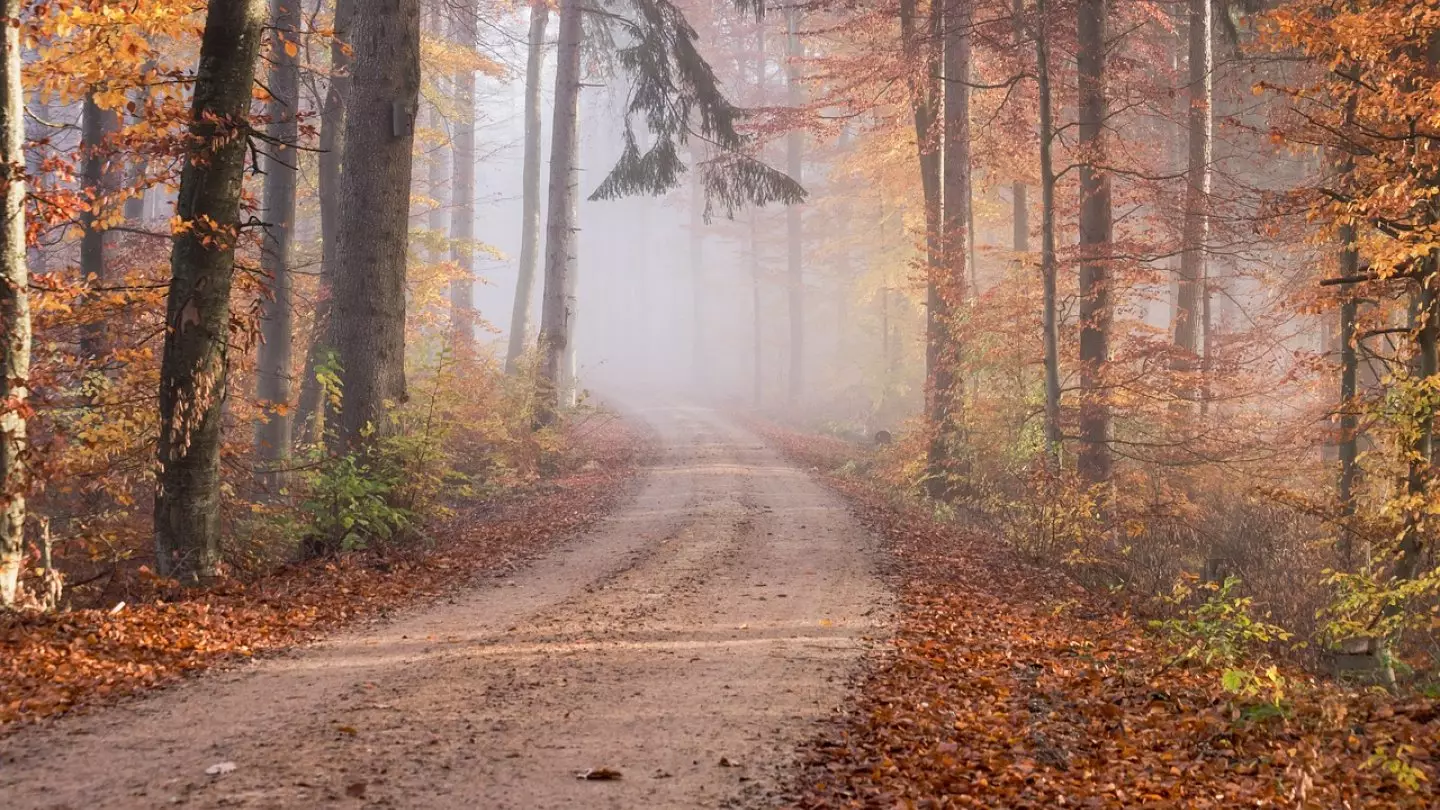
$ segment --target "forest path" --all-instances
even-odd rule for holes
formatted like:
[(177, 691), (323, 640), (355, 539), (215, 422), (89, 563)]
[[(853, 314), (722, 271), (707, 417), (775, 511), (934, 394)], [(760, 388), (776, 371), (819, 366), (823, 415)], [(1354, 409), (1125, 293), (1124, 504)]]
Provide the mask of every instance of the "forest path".
[[(597, 527), (534, 562), (389, 624), (350, 631), (308, 650), (190, 682), (125, 705), (0, 738), (0, 803), (9, 808), (290, 807), (499, 808), (689, 808), (770, 806), (797, 745), (845, 696), (848, 675), (889, 611), (890, 597), (876, 576), (874, 540), (852, 520), (839, 500), (748, 433), (706, 409), (666, 405), (636, 412), (659, 434), (663, 448), (633, 497)], [(579, 781), (575, 773), (601, 767), (622, 773), (616, 781)]]

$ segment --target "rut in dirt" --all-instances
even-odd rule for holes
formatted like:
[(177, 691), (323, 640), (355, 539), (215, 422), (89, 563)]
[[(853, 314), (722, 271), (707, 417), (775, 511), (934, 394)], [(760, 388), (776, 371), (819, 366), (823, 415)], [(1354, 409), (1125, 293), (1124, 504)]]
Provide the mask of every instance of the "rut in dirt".
[[(433, 605), (384, 627), (353, 631), (303, 652), (195, 681), (126, 705), (20, 732), (0, 742), (0, 793), (16, 808), (242, 807), (613, 808), (765, 807), (781, 804), (797, 747), (845, 701), (856, 664), (886, 623), (891, 598), (877, 577), (875, 543), (832, 494), (734, 424), (706, 408), (671, 406), (637, 412), (657, 433), (661, 450), (632, 497), (594, 529), (524, 567), (488, 578), (447, 604)], [(617, 780), (579, 780), (588, 771)]]

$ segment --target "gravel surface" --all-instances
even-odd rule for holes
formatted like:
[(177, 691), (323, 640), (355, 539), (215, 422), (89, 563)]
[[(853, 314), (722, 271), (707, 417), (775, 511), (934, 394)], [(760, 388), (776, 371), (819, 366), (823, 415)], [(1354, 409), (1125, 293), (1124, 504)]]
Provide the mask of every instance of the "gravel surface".
[(831, 493), (722, 416), (706, 409), (667, 405), (634, 412), (655, 430), (662, 449), (633, 496), (594, 529), (525, 566), (478, 582), (464, 594), (380, 626), (355, 629), (298, 653), (198, 679), (118, 707), (29, 729), (0, 740), (0, 806), (7, 808), (283, 807), (510, 808), (677, 808), (774, 806), (799, 745), (845, 698), (868, 637), (883, 635), (892, 599), (876, 575), (876, 544)]

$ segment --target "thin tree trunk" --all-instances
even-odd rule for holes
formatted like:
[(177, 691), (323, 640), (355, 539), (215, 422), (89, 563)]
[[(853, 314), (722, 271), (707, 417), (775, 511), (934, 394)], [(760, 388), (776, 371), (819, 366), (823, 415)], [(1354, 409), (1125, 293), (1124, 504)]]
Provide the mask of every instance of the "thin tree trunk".
[(575, 166), (578, 143), (578, 106), (581, 80), (580, 59), (583, 7), (580, 0), (561, 0), (560, 7), (552, 145), (550, 168), (545, 277), (539, 347), (541, 360), (538, 387), (537, 422), (542, 425), (553, 424), (557, 413), (563, 361), (569, 340), (570, 314), (567, 307), (568, 277), (574, 240), (574, 205), (577, 194)]
[[(1341, 355), (1340, 414), (1338, 455), (1340, 462), (1338, 496), (1343, 516), (1353, 516), (1356, 510), (1354, 491), (1359, 473), (1359, 426), (1358, 401), (1359, 352), (1356, 343), (1356, 323), (1358, 316), (1359, 300), (1352, 292), (1346, 291), (1340, 307), (1339, 346)], [(1342, 277), (1357, 277), (1360, 272), (1360, 259), (1357, 241), (1359, 233), (1353, 221), (1347, 220), (1340, 225), (1338, 236), (1340, 245), (1338, 274)], [(1340, 550), (1347, 569), (1353, 570), (1354, 545), (1352, 535), (1342, 527)], [(1338, 162), (1338, 176), (1346, 185), (1355, 168), (1354, 156), (1343, 152)], [(1347, 102), (1345, 114), (1347, 126), (1353, 123), (1355, 101), (1353, 97)]]
[(263, 189), (266, 226), (261, 255), (262, 274), (271, 281), (271, 296), (263, 300), (260, 314), (262, 341), (257, 362), (256, 397), (268, 412), (256, 426), (255, 441), (257, 456), (263, 467), (262, 480), (269, 489), (278, 491), (285, 477), (280, 469), (289, 457), (291, 442), (291, 421), (290, 417), (293, 329), (292, 277), (291, 272), (296, 211), (298, 118), (300, 96), (299, 39), (302, 17), (300, 0), (271, 0), (272, 33), (271, 66), (269, 74), (269, 151)]
[[(759, 220), (756, 209), (751, 209), (748, 220), (749, 254), (751, 280), (753, 372), (752, 391), (753, 406), (758, 409), (763, 405), (763, 392), (764, 370), (763, 356), (762, 267)], [(755, 46), (755, 106), (763, 107), (766, 100), (766, 51), (765, 28), (764, 24), (757, 24), (755, 30), (756, 41)]]
[(352, 34), (354, 57), (344, 139), (346, 152), (364, 159), (348, 161), (340, 177), (341, 209), (332, 330), (343, 381), (343, 396), (337, 436), (342, 446), (356, 446), (370, 425), (381, 436), (392, 429), (386, 406), (405, 402), (406, 260), (414, 130), (420, 83), (420, 12), (418, 0), (356, 0)]
[(541, 115), (543, 64), (546, 47), (545, 34), (549, 16), (549, 3), (538, 1), (531, 4), (525, 95), (524, 162), (522, 172), (522, 232), (518, 275), (506, 359), (506, 370), (513, 373), (527, 343), (537, 264), (540, 253), (541, 218), (541, 163), (542, 119)]
[[(450, 258), (449, 251), (440, 246), (440, 241), (446, 234), (450, 209), (453, 200), (447, 198), (447, 188), (451, 185), (450, 156), (446, 144), (442, 142), (430, 152), (426, 161), (426, 193), (430, 200), (430, 207), (427, 216), (427, 228), (433, 247), (428, 251), (431, 262), (438, 265)], [(437, 39), (442, 39), (446, 36), (445, 14), (449, 4), (432, 3), (426, 11), (424, 21), (425, 33)], [(427, 128), (437, 132), (443, 132), (448, 124), (438, 105), (439, 99), (426, 110)], [(435, 82), (437, 96), (448, 97), (450, 88), (442, 75)]]
[(933, 437), (929, 447), (927, 487), (932, 497), (944, 497), (955, 486), (956, 457), (960, 452), (964, 392), (959, 338), (956, 332), (957, 313), (965, 303), (967, 266), (970, 257), (971, 187), (970, 179), (969, 82), (971, 48), (970, 31), (972, 8), (970, 0), (950, 0), (945, 10), (944, 64), (944, 132), (942, 170), (942, 265), (931, 267), (927, 286), (931, 343), (935, 356), (931, 377), (932, 390), (929, 417)]
[(752, 368), (752, 401), (755, 408), (760, 408), (763, 403), (763, 390), (764, 370), (763, 355), (762, 286), (762, 265), (760, 253), (759, 222), (756, 213), (753, 209), (749, 215), (749, 255), (751, 283), (752, 331), (752, 347), (753, 351)]
[(1048, 31), (1048, 0), (1037, 0), (1037, 22), (1035, 34), (1037, 57), (1037, 75), (1039, 102), (1039, 140), (1042, 201), (1041, 247), (1041, 268), (1043, 288), (1043, 311), (1042, 318), (1045, 384), (1045, 437), (1046, 451), (1054, 470), (1059, 471), (1062, 450), (1060, 374), (1055, 206), (1056, 177), (1053, 159), (1054, 131)]
[[(474, 70), (465, 69), (456, 78), (457, 117), (453, 148), (453, 197), (455, 208), (451, 221), (452, 256), (462, 275), (452, 283), (450, 291), (454, 348), (463, 353), (473, 349), (476, 318), (473, 304), (475, 267), (474, 232), (476, 185), (476, 78)], [(460, 48), (472, 53), (477, 46), (479, 9), (475, 0), (469, 0), (456, 9), (455, 31)]]
[[(805, 316), (803, 262), (803, 236), (802, 211), (799, 205), (789, 205), (786, 210), (787, 246), (787, 289), (790, 333), (789, 352), (788, 404), (793, 407), (799, 403), (804, 387), (804, 320)], [(798, 11), (792, 6), (787, 13), (787, 66), (786, 70), (787, 102), (791, 108), (797, 108), (804, 102), (799, 81), (799, 61), (804, 51), (798, 32)], [(797, 130), (792, 130), (786, 137), (786, 162), (788, 175), (799, 183), (803, 179), (803, 135)]]
[(311, 341), (306, 357), (295, 421), (304, 431), (305, 442), (319, 442), (324, 434), (324, 403), (317, 373), (334, 346), (329, 332), (339, 240), (340, 179), (343, 161), (346, 109), (350, 86), (349, 73), (351, 57), (349, 52), (350, 30), (356, 0), (336, 0), (331, 49), (331, 76), (320, 118), (318, 176), (322, 253), (318, 292)]
[[(1202, 349), (1208, 341), (1208, 320), (1206, 313), (1207, 266), (1204, 251), (1209, 228), (1207, 207), (1211, 181), (1212, 130), (1212, 41), (1211, 0), (1188, 0), (1188, 76), (1186, 189), (1179, 284), (1175, 327), (1176, 369), (1192, 375), (1202, 364), (1196, 361), (1209, 354)], [(1200, 399), (1200, 386), (1192, 379), (1182, 380), (1182, 400)]]
[(691, 305), (692, 383), (697, 392), (703, 393), (706, 383), (706, 359), (703, 322), (704, 300), (706, 293), (704, 259), (704, 190), (698, 170), (692, 176), (689, 228), (689, 262), (690, 266), (692, 299)]
[(247, 128), (257, 56), (267, 16), (262, 0), (212, 0), (208, 8), (196, 76), (189, 134), (191, 141), (181, 180), (176, 217), (188, 226), (174, 238), (159, 391), (160, 421), (154, 521), (159, 574), (190, 584), (215, 576), (220, 560), (220, 475), (222, 411), (227, 386), (229, 307), (247, 143), (243, 134)]
[[(118, 191), (120, 179), (106, 154), (106, 140), (120, 128), (117, 112), (100, 109), (91, 93), (84, 99), (82, 118), (82, 152), (81, 184), (88, 198), (87, 209), (81, 214), (80, 275), (87, 285), (103, 287), (108, 279), (108, 254), (109, 240), (104, 222), (107, 215), (106, 208)], [(79, 342), (80, 356), (97, 363), (108, 351), (105, 319), (97, 319), (82, 326)]]
[[(3, 219), (0, 223), (0, 436), (0, 607), (15, 604), (19, 591), (19, 577), (24, 555), (24, 531), (28, 474), (23, 460), (27, 451), (27, 406), (32, 337), (28, 290), (27, 244), (24, 202), (26, 198), (24, 92), (21, 81), (22, 57), (21, 30), (19, 24), (6, 24), (0, 32), (0, 67), (4, 71), (0, 86), (0, 183), (4, 186)], [(4, 0), (2, 17), (12, 22), (20, 20), (21, 0)]]
[(1105, 368), (1109, 358), (1109, 333), (1113, 315), (1109, 289), (1108, 253), (1112, 239), (1112, 216), (1110, 182), (1106, 168), (1106, 148), (1104, 128), (1108, 114), (1106, 64), (1108, 0), (1077, 0), (1078, 40), (1077, 66), (1079, 75), (1080, 237), (1080, 386), (1083, 398), (1079, 416), (1079, 449), (1076, 466), (1083, 479), (1092, 485), (1109, 480), (1112, 472), (1111, 439), (1111, 416), (1105, 384)]

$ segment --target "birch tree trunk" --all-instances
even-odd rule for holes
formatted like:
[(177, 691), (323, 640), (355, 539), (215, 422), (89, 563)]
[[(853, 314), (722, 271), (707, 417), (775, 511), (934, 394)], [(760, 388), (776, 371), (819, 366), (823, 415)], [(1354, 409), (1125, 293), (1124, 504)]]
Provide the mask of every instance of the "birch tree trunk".
[(32, 336), (29, 303), (25, 210), (26, 184), (24, 97), (21, 79), (22, 51), (19, 0), (4, 0), (1, 15), (6, 23), (0, 33), (0, 68), (4, 71), (0, 84), (0, 181), (3, 185), (3, 211), (0, 215), (0, 607), (14, 604), (18, 595), (20, 570), (24, 554), (24, 531), (28, 477), (24, 462), (27, 446), (27, 405)]
[(154, 522), (159, 573), (189, 585), (216, 575), (220, 558), (220, 475), (222, 411), (227, 386), (229, 307), (247, 144), (246, 136), (256, 61), (267, 14), (262, 0), (212, 0), (208, 8), (195, 83), (187, 157), (182, 174), (176, 216), (185, 226), (174, 239), (159, 390), (160, 421)]
[(321, 224), (322, 255), (313, 335), (306, 357), (295, 421), (304, 431), (305, 442), (318, 442), (324, 434), (324, 406), (321, 388), (316, 376), (318, 368), (334, 344), (329, 333), (339, 240), (340, 179), (343, 161), (346, 108), (350, 84), (350, 29), (356, 0), (336, 0), (331, 49), (331, 74), (320, 119), (318, 170), (318, 183)]
[(406, 272), (413, 141), (420, 82), (420, 9), (418, 0), (357, 0), (352, 25), (353, 65), (347, 106), (344, 145), (347, 153), (364, 159), (347, 161), (340, 178), (340, 217), (332, 331), (342, 376), (343, 398), (337, 433), (342, 446), (358, 446), (369, 425), (381, 436), (392, 429), (387, 409), (406, 400), (405, 366)]
[(558, 409), (563, 362), (569, 340), (570, 314), (567, 304), (568, 279), (575, 238), (574, 205), (578, 191), (575, 165), (578, 148), (578, 113), (580, 89), (580, 54), (583, 7), (580, 0), (561, 0), (560, 7), (552, 145), (550, 168), (545, 275), (539, 343), (540, 361), (537, 404), (537, 424), (546, 425), (554, 423)]
[(934, 346), (935, 363), (931, 375), (932, 388), (929, 417), (933, 434), (929, 449), (927, 487), (932, 497), (944, 497), (954, 486), (956, 454), (960, 452), (961, 414), (964, 394), (959, 339), (955, 329), (958, 310), (965, 304), (967, 266), (970, 255), (970, 210), (971, 204), (969, 98), (971, 0), (949, 0), (945, 8), (942, 173), (942, 264), (931, 267), (927, 286), (930, 332), (928, 339)]
[(1076, 469), (1090, 485), (1110, 480), (1112, 470), (1111, 441), (1111, 415), (1104, 381), (1109, 355), (1109, 335), (1113, 312), (1109, 294), (1108, 254), (1112, 240), (1112, 208), (1104, 128), (1108, 115), (1106, 65), (1108, 0), (1077, 0), (1078, 38), (1077, 66), (1079, 77), (1078, 109), (1079, 113), (1080, 237), (1080, 386), (1083, 399), (1079, 415), (1079, 444)]
[(266, 224), (261, 255), (261, 274), (270, 280), (271, 296), (262, 300), (260, 315), (262, 341), (257, 362), (256, 397), (268, 412), (255, 427), (256, 456), (264, 467), (261, 478), (267, 488), (278, 492), (285, 477), (280, 469), (290, 456), (291, 436), (291, 372), (293, 339), (292, 262), (296, 210), (298, 119), (300, 96), (299, 39), (302, 20), (300, 0), (271, 0), (272, 40), (268, 86), (270, 92), (268, 133), (270, 140), (263, 190), (263, 213)]
[[(476, 165), (476, 77), (473, 69), (461, 70), (455, 81), (457, 116), (452, 154), (453, 168), (452, 198), (454, 206), (451, 222), (452, 259), (458, 266), (462, 275), (452, 282), (450, 293), (452, 320), (452, 343), (456, 352), (469, 352), (474, 346), (475, 313), (473, 304), (475, 263), (474, 240)], [(479, 8), (475, 0), (468, 0), (455, 9), (455, 37), (463, 50), (473, 52), (477, 45)]]
[(545, 36), (549, 15), (549, 3), (538, 0), (531, 4), (525, 94), (524, 161), (522, 171), (522, 232), (518, 275), (506, 359), (506, 372), (514, 372), (528, 340), (530, 314), (533, 304), (534, 284), (540, 249), (541, 217), (541, 171), (543, 63), (546, 48)]
[[(794, 407), (799, 401), (803, 393), (805, 364), (804, 357), (804, 332), (805, 316), (803, 258), (803, 233), (802, 210), (797, 203), (786, 208), (787, 244), (787, 287), (790, 331), (789, 350), (788, 404)], [(804, 51), (798, 32), (799, 13), (793, 5), (787, 12), (787, 103), (792, 108), (797, 108), (804, 102), (799, 80), (799, 61)], [(793, 130), (786, 137), (786, 152), (787, 174), (797, 182), (803, 181), (803, 136), (799, 131)]]

